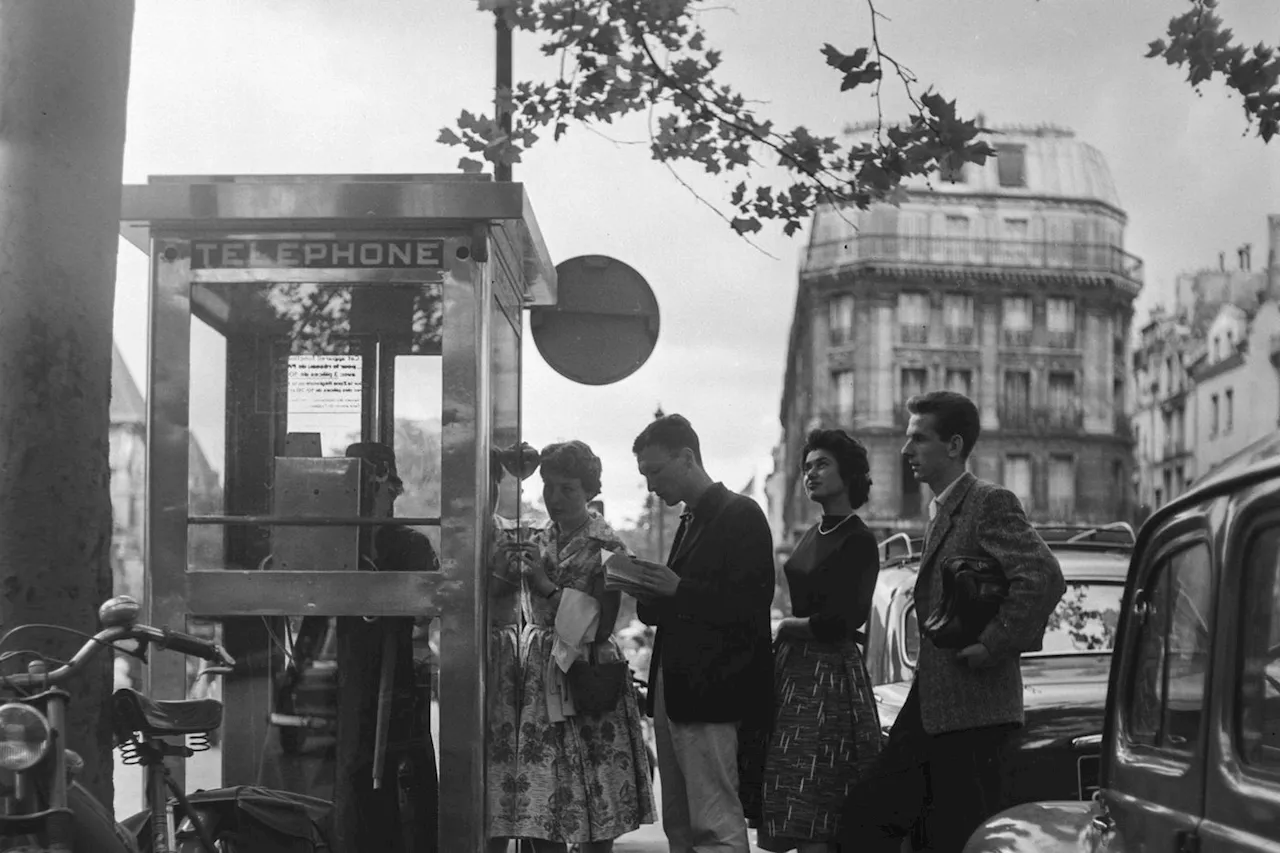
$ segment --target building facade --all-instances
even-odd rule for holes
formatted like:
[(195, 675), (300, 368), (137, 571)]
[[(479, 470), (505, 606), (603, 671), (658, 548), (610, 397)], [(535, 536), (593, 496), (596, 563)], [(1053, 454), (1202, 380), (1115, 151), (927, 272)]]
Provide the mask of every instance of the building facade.
[(1195, 418), (1195, 440), (1197, 476), (1206, 476), (1245, 449), (1280, 429), (1280, 336), (1280, 308), (1273, 297), (1248, 314), (1233, 305), (1225, 305), (1209, 329), (1204, 355), (1193, 369), (1194, 385), (1192, 395)]
[(1133, 429), (1135, 440), (1135, 499), (1144, 514), (1162, 506), (1221, 465), (1276, 432), (1280, 423), (1280, 318), (1277, 250), (1280, 246), (1280, 216), (1268, 216), (1267, 265), (1255, 268), (1252, 247), (1246, 243), (1237, 250), (1236, 267), (1227, 269), (1225, 252), (1220, 254), (1218, 267), (1177, 275), (1172, 308), (1158, 308), (1141, 330), (1132, 355)]
[(1126, 337), (1142, 274), (1142, 262), (1122, 248), (1126, 218), (1102, 154), (1064, 129), (1001, 129), (990, 139), (999, 157), (909, 184), (900, 206), (882, 204), (865, 211), (827, 207), (817, 211), (800, 273), (780, 411), (782, 434), (771, 493), (780, 497), (783, 529), (792, 537), (818, 517), (803, 491), (800, 453), (808, 430), (818, 425), (850, 428), (869, 448), (874, 485), (863, 518), (881, 535), (900, 530), (922, 532), (929, 489), (916, 482), (900, 456), (907, 419), (904, 403), (913, 394), (942, 387), (968, 394), (981, 410), (983, 435), (969, 465), (976, 475), (1003, 483), (1019, 495), (1032, 519), (1048, 522), (1105, 522), (1130, 516), (1131, 437), (1125, 412), (1127, 389)]

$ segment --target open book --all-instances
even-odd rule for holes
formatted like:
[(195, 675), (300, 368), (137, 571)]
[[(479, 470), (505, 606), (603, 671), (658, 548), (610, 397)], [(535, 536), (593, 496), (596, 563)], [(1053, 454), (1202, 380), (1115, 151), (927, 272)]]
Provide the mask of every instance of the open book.
[(638, 597), (647, 598), (652, 594), (646, 587), (640, 584), (640, 580), (644, 575), (645, 571), (643, 566), (623, 552), (602, 549), (601, 554), (605, 571), (604, 578), (604, 586), (606, 590), (619, 591)]

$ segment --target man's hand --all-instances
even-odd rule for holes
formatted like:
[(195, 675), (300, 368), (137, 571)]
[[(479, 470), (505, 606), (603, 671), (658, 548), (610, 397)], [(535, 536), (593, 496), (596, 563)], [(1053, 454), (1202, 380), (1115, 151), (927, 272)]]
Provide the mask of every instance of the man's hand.
[(674, 596), (680, 581), (679, 576), (665, 565), (649, 561), (636, 559), (634, 562), (644, 570), (636, 582), (655, 597), (664, 598)]
[(988, 648), (981, 643), (976, 643), (961, 649), (956, 655), (957, 662), (966, 662), (970, 668), (979, 669), (992, 666), (995, 661)]

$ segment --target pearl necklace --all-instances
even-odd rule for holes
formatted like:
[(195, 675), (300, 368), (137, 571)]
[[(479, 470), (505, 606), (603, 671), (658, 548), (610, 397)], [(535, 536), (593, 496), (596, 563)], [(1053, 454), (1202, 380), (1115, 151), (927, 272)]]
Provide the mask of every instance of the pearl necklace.
[(827, 535), (833, 532), (855, 515), (851, 513), (852, 514), (847, 515), (829, 529), (825, 530), (822, 529), (822, 523), (820, 519), (817, 526), (817, 532), (821, 535)]

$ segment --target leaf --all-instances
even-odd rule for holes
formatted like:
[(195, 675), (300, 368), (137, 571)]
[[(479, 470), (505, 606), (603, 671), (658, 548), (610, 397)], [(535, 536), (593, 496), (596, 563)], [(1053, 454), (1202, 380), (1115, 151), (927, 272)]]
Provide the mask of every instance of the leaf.
[(458, 163), (458, 168), (465, 173), (478, 173), (483, 171), (484, 167), (483, 162), (467, 157), (462, 157)]
[(733, 230), (740, 235), (755, 233), (761, 230), (762, 226), (758, 218), (752, 217), (735, 217), (730, 223)]
[(1160, 39), (1152, 40), (1148, 45), (1148, 51), (1144, 58), (1153, 58), (1162, 55), (1166, 49), (1164, 41)]
[(462, 140), (458, 136), (451, 128), (442, 128), (436, 142), (447, 145), (457, 145), (462, 144)]

